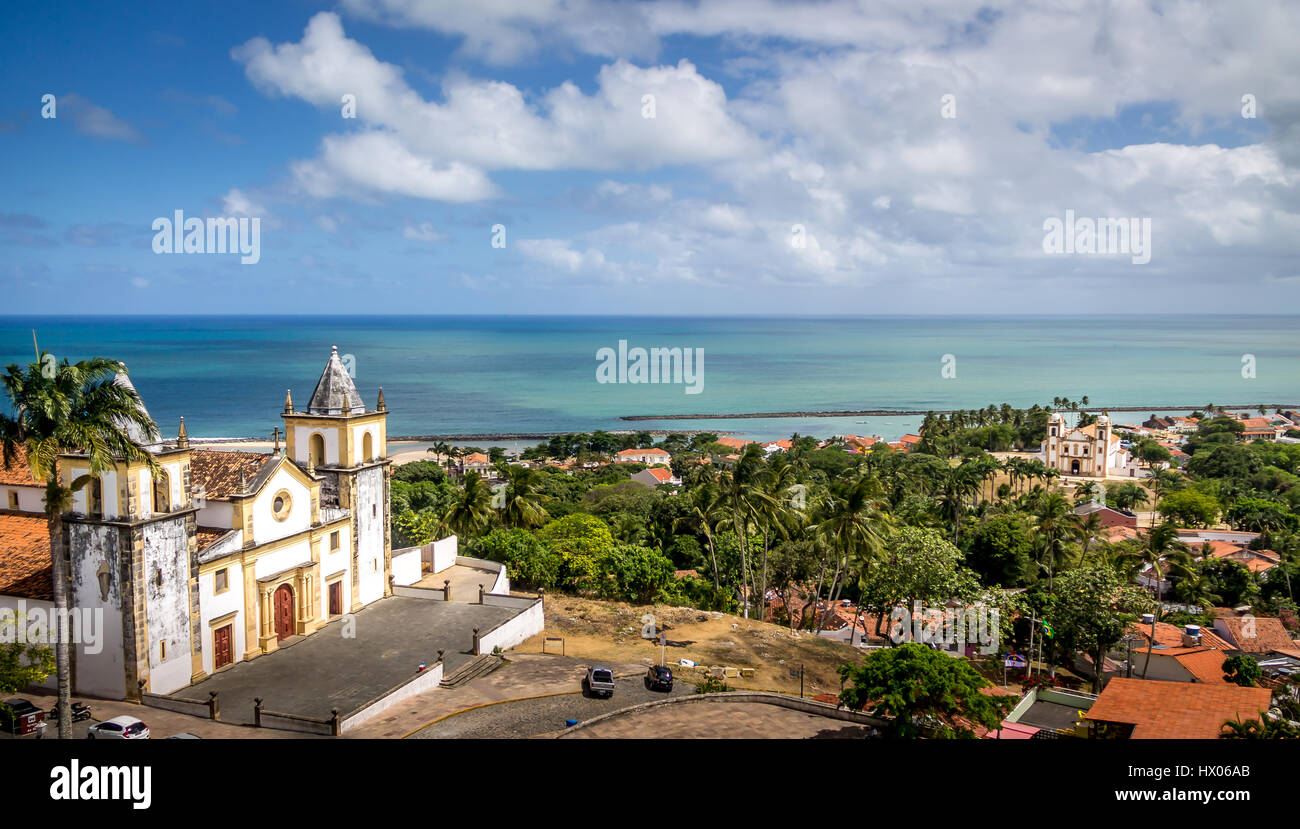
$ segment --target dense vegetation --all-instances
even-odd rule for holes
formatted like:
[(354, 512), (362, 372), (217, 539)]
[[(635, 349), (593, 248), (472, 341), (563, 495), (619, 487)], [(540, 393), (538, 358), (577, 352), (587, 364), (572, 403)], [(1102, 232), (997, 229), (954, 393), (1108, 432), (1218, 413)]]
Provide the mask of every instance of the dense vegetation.
[[(984, 601), (1004, 608), (1005, 649), (1025, 647), (1031, 632), (1027, 619), (1044, 620), (1054, 634), (1035, 639), (1047, 660), (1067, 666), (1076, 654), (1098, 658), (1117, 645), (1129, 623), (1157, 607), (1150, 591), (1135, 586), (1134, 577), (1146, 567), (1184, 608), (1165, 614), (1170, 621), (1201, 619), (1210, 606), (1251, 602), (1294, 623), (1292, 583), (1300, 574), (1300, 445), (1241, 442), (1240, 422), (1225, 416), (1209, 417), (1183, 447), (1191, 457), (1182, 469), (1164, 468), (1169, 450), (1151, 441), (1136, 441), (1133, 453), (1156, 472), (1150, 478), (1106, 486), (1107, 504), (1121, 510), (1153, 510), (1159, 518), (1136, 539), (1111, 544), (1105, 538), (1098, 517), (1077, 515), (1073, 508), (1100, 495), (1096, 484), (1081, 483), (1068, 498), (1057, 485), (1058, 472), (1029, 457), (995, 458), (989, 450), (1038, 450), (1051, 411), (1038, 406), (1022, 410), (1005, 405), (925, 418), (920, 445), (903, 454), (881, 443), (864, 452), (794, 434), (792, 449), (767, 455), (756, 443), (739, 450), (718, 443), (715, 435), (672, 436), (657, 444), (673, 454), (672, 469), (683, 485), (651, 487), (629, 480), (642, 464), (525, 468), (498, 460), (495, 488), (473, 473), (452, 476), (434, 461), (399, 468), (393, 481), (394, 546), (422, 543), (447, 533), (459, 534), (464, 554), (507, 562), (516, 584), (638, 602), (662, 601), (745, 613), (812, 630), (825, 622), (812, 603), (854, 599), (864, 611), (884, 614), (900, 602)], [(1277, 551), (1285, 560), (1265, 582), (1236, 562), (1206, 558), (1181, 544), (1173, 527), (1220, 525), (1262, 533), (1255, 546)], [(526, 459), (606, 460), (619, 448), (652, 446), (650, 434), (598, 434), (556, 437), (523, 453)]]

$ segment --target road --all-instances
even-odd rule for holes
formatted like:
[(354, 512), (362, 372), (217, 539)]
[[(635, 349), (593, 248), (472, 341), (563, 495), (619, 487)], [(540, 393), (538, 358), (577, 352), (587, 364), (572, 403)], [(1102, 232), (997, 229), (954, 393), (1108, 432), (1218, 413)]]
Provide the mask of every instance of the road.
[(647, 690), (641, 676), (616, 679), (616, 691), (610, 699), (591, 698), (575, 688), (575, 692), (486, 705), (446, 717), (411, 735), (411, 739), (480, 738), (519, 738), (564, 729), (566, 719), (584, 720), (642, 703), (694, 693), (694, 685), (678, 681), (671, 692)]

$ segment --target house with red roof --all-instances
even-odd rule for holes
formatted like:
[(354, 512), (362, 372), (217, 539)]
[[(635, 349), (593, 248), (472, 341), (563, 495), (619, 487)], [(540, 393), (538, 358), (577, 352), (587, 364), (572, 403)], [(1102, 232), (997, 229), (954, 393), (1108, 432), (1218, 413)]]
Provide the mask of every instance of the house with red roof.
[(673, 475), (670, 469), (665, 467), (652, 467), (640, 471), (631, 476), (631, 480), (653, 487), (665, 484), (669, 485), (678, 486), (682, 483), (681, 479)]
[(649, 465), (671, 463), (671, 454), (662, 448), (641, 448), (627, 449), (617, 452), (614, 459), (614, 463), (625, 463), (634, 462)]
[(1272, 692), (1267, 688), (1239, 686), (1231, 683), (1181, 682), (1118, 677), (1112, 679), (1084, 715), (1095, 736), (1126, 739), (1218, 739), (1225, 721), (1260, 717), (1269, 709)]

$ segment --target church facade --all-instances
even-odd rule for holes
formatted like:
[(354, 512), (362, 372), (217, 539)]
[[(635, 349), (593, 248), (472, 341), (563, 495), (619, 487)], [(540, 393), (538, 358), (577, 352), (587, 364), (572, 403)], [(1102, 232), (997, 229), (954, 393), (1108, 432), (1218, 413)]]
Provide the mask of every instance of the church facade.
[[(387, 412), (381, 388), (374, 409), (368, 409), (334, 349), (304, 411), (297, 411), (288, 392), (282, 414), (286, 444), (269, 453), (192, 449), (182, 418), (176, 439), (164, 441), (153, 435), (132, 436), (151, 451), (155, 465), (121, 462), (77, 492), (64, 522), (72, 604), (85, 625), (97, 624), (95, 641), (78, 641), (73, 656), (73, 692), (112, 698), (138, 699), (141, 693), (168, 694), (237, 662), (258, 657), (391, 593), (390, 501), (386, 444)], [(0, 549), (0, 612), (49, 611), (53, 604), (49, 544), (43, 514), (43, 485), (19, 467), (0, 476)], [(90, 473), (88, 458), (73, 452), (60, 456), (60, 475), (65, 484)]]
[(1122, 447), (1120, 438), (1114, 434), (1108, 415), (1100, 415), (1094, 423), (1084, 427), (1070, 427), (1065, 424), (1063, 414), (1054, 411), (1049, 418), (1046, 438), (1041, 447), (1038, 457), (1045, 465), (1069, 476), (1100, 479), (1137, 476), (1138, 467), (1128, 451)]

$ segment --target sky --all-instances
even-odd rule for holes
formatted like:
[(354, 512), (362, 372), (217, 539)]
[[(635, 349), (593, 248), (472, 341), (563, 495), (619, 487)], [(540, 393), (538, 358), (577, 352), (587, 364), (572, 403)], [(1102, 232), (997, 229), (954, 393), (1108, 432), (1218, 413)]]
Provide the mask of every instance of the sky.
[[(347, 0), (334, 4), (283, 2), (76, 4), (53, 1), (10, 4), (0, 24), (0, 314), (946, 314), (1281, 313), (1300, 307), (1300, 91), (1299, 4), (1292, 2), (889, 2), (726, 0), (645, 3), (598, 0)], [(183, 217), (257, 219), (258, 254), (159, 252), (157, 221)], [(1052, 251), (1047, 228), (1068, 216), (1125, 221), (1147, 253)]]

